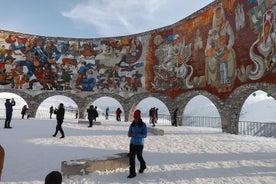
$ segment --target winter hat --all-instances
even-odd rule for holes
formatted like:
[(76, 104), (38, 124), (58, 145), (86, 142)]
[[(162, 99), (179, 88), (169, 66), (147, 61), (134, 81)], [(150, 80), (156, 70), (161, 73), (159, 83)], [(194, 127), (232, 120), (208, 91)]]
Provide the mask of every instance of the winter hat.
[(45, 180), (45, 184), (61, 184), (62, 182), (62, 176), (60, 172), (56, 171), (54, 171), (50, 172), (46, 177)]
[(134, 119), (141, 119), (141, 111), (139, 110), (135, 110), (134, 114), (133, 118), (134, 116)]

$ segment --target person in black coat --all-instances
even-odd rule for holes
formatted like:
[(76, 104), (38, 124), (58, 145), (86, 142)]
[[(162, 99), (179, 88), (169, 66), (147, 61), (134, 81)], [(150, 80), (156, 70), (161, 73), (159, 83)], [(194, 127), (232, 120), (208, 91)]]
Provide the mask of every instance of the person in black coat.
[(10, 99), (6, 99), (5, 105), (6, 111), (6, 116), (4, 128), (12, 128), (10, 125), (12, 117), (13, 110), (13, 106), (15, 106), (15, 102), (13, 98), (12, 98), (11, 102)]
[(173, 121), (172, 126), (177, 126), (177, 119), (178, 113), (178, 109), (177, 107), (174, 111), (173, 116)]
[(50, 119), (52, 119), (52, 115), (54, 111), (54, 110), (53, 106), (51, 106), (49, 111), (50, 115)]
[(53, 171), (48, 174), (47, 175), (45, 178), (45, 180), (44, 184), (62, 184), (62, 174), (58, 171)]
[(62, 124), (64, 119), (65, 110), (64, 108), (64, 104), (62, 103), (60, 103), (58, 109), (56, 109), (54, 110), (54, 114), (56, 114), (57, 123), (56, 128), (56, 130), (54, 134), (53, 133), (53, 137), (57, 137), (56, 136), (58, 132), (59, 130), (61, 134), (61, 136), (60, 138), (64, 138), (65, 137), (64, 132), (62, 128)]
[(28, 108), (27, 105), (24, 105), (22, 108), (21, 112), (22, 118), (23, 120), (24, 118), (24, 117), (27, 113)]
[(93, 105), (91, 105), (87, 110), (88, 115), (89, 125), (88, 127), (92, 127), (93, 125), (93, 120), (94, 120), (96, 116), (96, 112), (97, 112)]

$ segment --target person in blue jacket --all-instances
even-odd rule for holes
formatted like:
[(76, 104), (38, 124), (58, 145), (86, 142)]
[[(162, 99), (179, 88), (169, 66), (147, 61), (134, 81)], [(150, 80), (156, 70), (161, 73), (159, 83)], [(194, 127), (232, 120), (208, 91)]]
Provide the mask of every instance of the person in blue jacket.
[(147, 136), (147, 127), (146, 125), (141, 118), (141, 112), (140, 110), (136, 110), (134, 113), (134, 119), (129, 128), (128, 133), (128, 137), (130, 137), (129, 158), (129, 165), (130, 163), (129, 172), (130, 173), (128, 177), (128, 178), (132, 178), (136, 176), (135, 163), (135, 158), (136, 154), (137, 156), (138, 161), (139, 159), (140, 165), (139, 173), (143, 173), (146, 168), (146, 164), (144, 160), (142, 155), (144, 146), (144, 138), (148, 137)]

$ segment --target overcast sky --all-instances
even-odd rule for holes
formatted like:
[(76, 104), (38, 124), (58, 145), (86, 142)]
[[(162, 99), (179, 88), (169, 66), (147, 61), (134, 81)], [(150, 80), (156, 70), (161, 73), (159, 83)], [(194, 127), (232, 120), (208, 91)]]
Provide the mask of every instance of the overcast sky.
[(105, 37), (120, 36), (138, 33), (162, 27), (173, 24), (186, 17), (198, 10), (213, 2), (214, 0), (133, 0), (23, 0), (5, 0), (1, 2), (1, 14), (0, 29), (18, 32), (34, 34), (45, 36), (72, 37), (77, 38), (90, 38)]

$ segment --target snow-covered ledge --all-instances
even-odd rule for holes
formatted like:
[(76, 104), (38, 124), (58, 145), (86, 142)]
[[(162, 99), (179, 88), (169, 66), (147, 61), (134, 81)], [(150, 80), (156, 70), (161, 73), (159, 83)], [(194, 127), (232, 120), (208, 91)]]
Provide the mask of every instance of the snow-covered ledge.
[(112, 156), (110, 156), (99, 158), (91, 158), (74, 160), (66, 161), (62, 161), (61, 166), (61, 170), (64, 176), (71, 177), (69, 176), (76, 175), (85, 175), (96, 171), (100, 171), (113, 170), (120, 168), (128, 168), (129, 166), (129, 159), (127, 153), (119, 153)]

